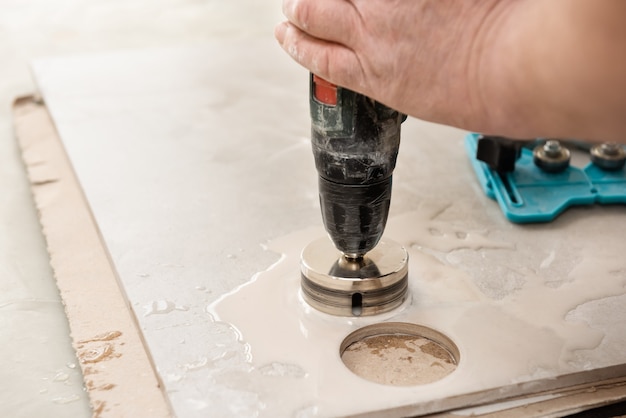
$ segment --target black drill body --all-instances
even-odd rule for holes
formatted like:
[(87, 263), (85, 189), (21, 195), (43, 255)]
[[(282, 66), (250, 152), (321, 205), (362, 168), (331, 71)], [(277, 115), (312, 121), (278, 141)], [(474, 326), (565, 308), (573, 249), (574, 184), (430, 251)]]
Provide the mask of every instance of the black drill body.
[(383, 233), (389, 212), (392, 184), (392, 174), (395, 167), (400, 141), (400, 127), (406, 116), (365, 96), (340, 87), (336, 87), (336, 101), (326, 99), (316, 91), (317, 77), (311, 76), (310, 100), (312, 123), (312, 144), (316, 167), (319, 175), (319, 195), (324, 225), (336, 247), (349, 258), (359, 258), (375, 247)]

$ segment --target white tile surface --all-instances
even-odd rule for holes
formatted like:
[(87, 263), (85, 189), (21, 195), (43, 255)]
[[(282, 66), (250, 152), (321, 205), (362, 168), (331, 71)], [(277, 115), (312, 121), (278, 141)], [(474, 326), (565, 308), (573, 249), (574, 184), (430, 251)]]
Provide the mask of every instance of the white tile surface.
[[(419, 321), (441, 329), (457, 342), (466, 361), (448, 385), (399, 390), (356, 383), (332, 362), (335, 341), (307, 335), (344, 335), (357, 324), (323, 325), (296, 305), (287, 304), (281, 317), (271, 310), (283, 289), (297, 289), (297, 256), (307, 227), (320, 225), (314, 170), (308, 141), (307, 74), (284, 56), (267, 33), (258, 40), (225, 40), (195, 47), (137, 51), (37, 61), (36, 76), (99, 225), (178, 416), (262, 414), (274, 416), (279, 412), (332, 415), (398, 406), (417, 400), (434, 404), (443, 397), (507, 385), (532, 389), (535, 381), (551, 382), (556, 376), (625, 363), (623, 348), (626, 316), (624, 241), (626, 212), (623, 207), (573, 209), (550, 225), (515, 226), (504, 220), (495, 203), (488, 200), (477, 185), (462, 146), (463, 132), (410, 120), (405, 125), (395, 182), (389, 233), (412, 250), (413, 306), (397, 315), (396, 319)], [(231, 307), (229, 319), (241, 332), (242, 341), (230, 325), (213, 321), (206, 306), (276, 262), (283, 252), (282, 268), (285, 285), (261, 300), (254, 291)], [(304, 392), (279, 380), (264, 386), (253, 372), (266, 364), (250, 363), (249, 350), (282, 359), (287, 356), (308, 375)], [(264, 331), (281, 334), (283, 321), (293, 314), (305, 327), (290, 335), (290, 343), (320, 348), (319, 360), (297, 357), (291, 349), (269, 345)], [(345, 404), (357, 388), (382, 395), (351, 404)], [(282, 243), (274, 251), (262, 248), (269, 239)], [(294, 398), (300, 404), (287, 408), (281, 400)], [(337, 382), (352, 383), (331, 391)]]

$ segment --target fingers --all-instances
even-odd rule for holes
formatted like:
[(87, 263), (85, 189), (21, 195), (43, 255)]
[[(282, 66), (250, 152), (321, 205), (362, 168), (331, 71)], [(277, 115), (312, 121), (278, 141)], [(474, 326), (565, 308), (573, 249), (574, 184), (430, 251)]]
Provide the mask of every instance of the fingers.
[(363, 88), (363, 70), (355, 53), (345, 46), (312, 37), (289, 22), (284, 22), (275, 27), (275, 36), (281, 46), (293, 59), (313, 73), (335, 84), (361, 92)]
[(354, 42), (358, 40), (358, 35), (360, 27), (360, 17), (357, 10), (351, 2), (347, 0), (283, 0), (283, 12), (290, 22), (304, 32), (316, 38), (345, 45), (350, 47), (354, 47)]

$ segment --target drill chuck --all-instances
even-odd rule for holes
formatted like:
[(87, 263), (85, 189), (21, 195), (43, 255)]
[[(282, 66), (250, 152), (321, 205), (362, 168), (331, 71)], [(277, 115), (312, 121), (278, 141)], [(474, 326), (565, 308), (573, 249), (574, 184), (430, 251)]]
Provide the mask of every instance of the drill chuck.
[(337, 86), (311, 75), (310, 88), (310, 98), (312, 125), (312, 144), (316, 167), (319, 175), (319, 191), (321, 208), (325, 227), (337, 249), (350, 258), (359, 258), (374, 248), (383, 234), (390, 206), (392, 178), (400, 142), (400, 127), (406, 116), (365, 96)]
[(320, 175), (319, 180), (319, 194), (323, 220), (325, 227), (337, 249), (351, 258), (358, 258), (374, 248), (383, 234), (390, 206), (392, 177), (390, 176), (380, 181), (369, 184), (343, 184), (330, 181)]

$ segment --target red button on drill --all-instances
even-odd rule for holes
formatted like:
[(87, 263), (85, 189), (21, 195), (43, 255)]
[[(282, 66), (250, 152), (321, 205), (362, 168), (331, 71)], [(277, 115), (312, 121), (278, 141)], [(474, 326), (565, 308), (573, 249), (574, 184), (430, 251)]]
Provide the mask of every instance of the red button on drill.
[(322, 103), (333, 106), (337, 106), (337, 86), (313, 74), (314, 96), (316, 100)]

